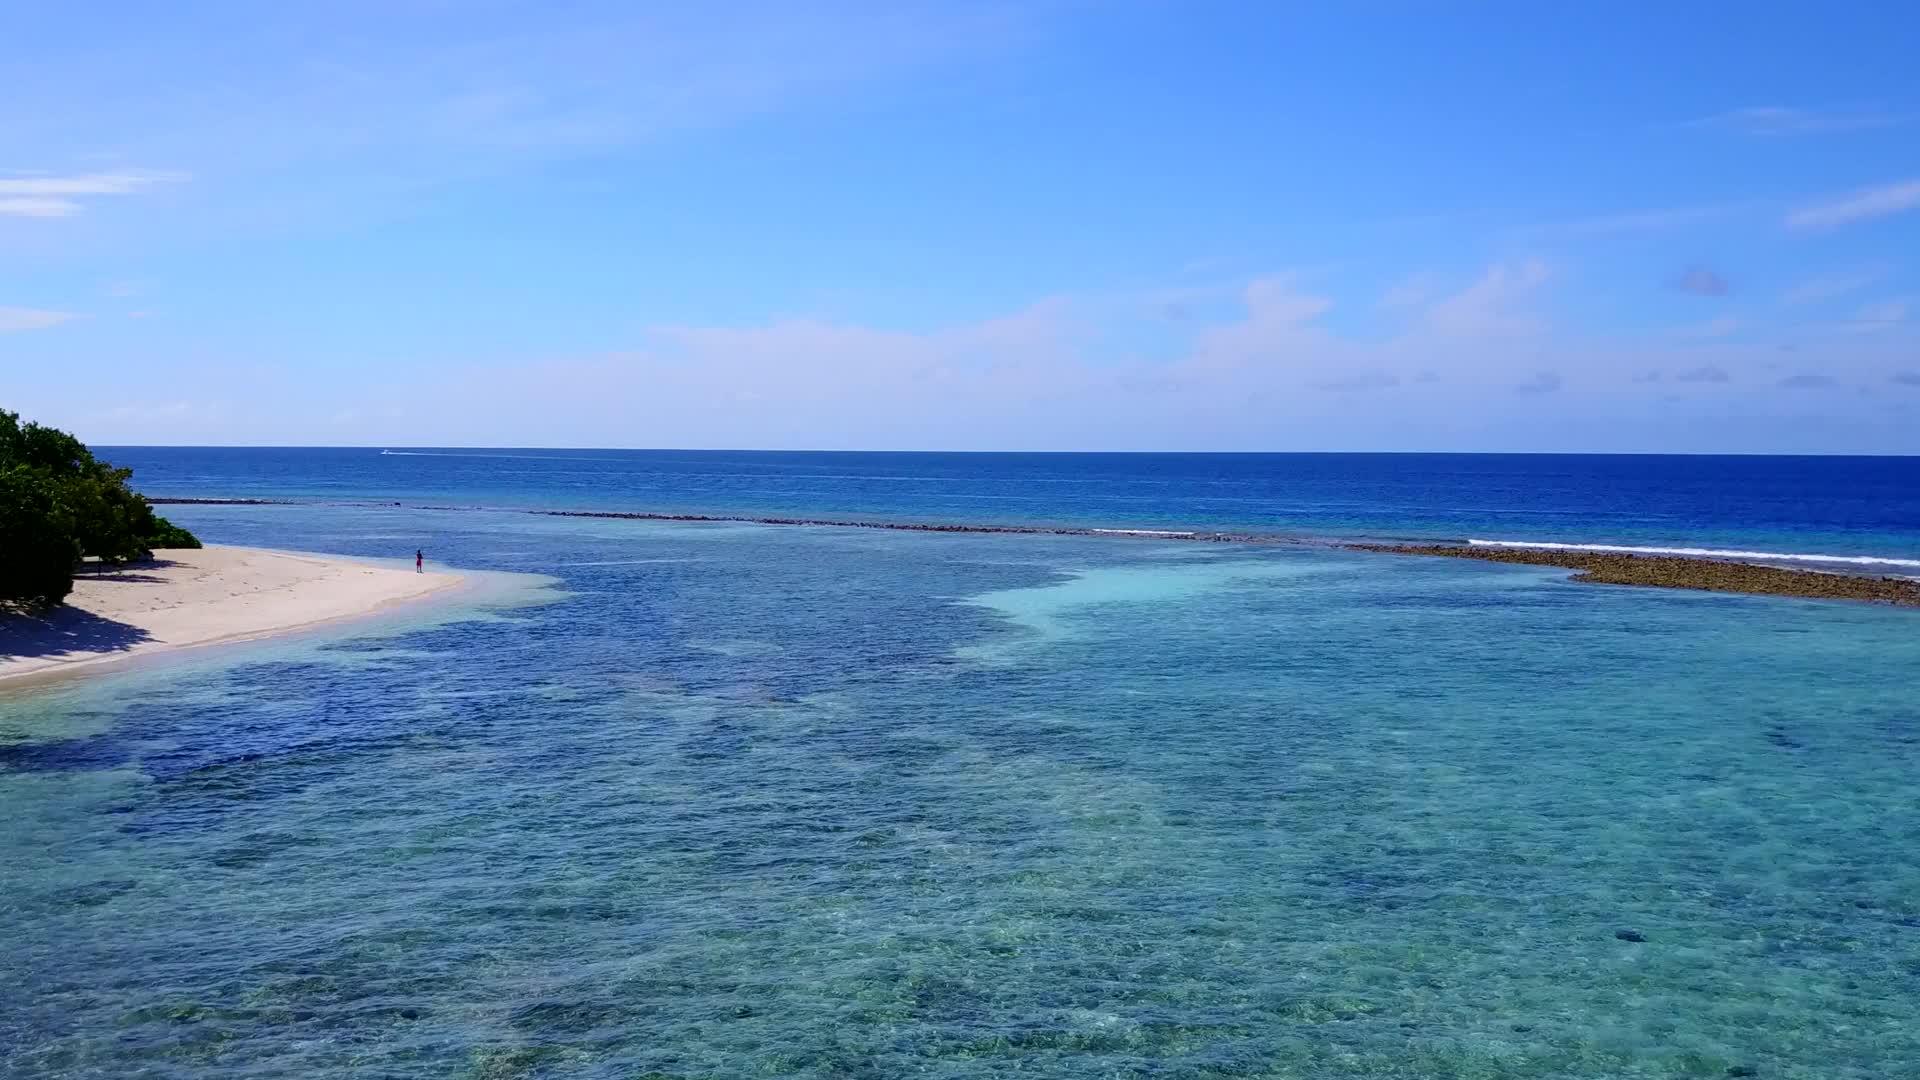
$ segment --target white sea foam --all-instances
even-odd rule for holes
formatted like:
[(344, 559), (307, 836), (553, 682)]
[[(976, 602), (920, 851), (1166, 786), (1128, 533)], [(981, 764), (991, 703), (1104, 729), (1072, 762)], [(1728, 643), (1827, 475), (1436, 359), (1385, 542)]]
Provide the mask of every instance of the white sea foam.
[(1761, 560), (1868, 566), (1885, 566), (1920, 569), (1920, 559), (1859, 555), (1838, 555), (1807, 553), (1789, 553), (1686, 547), (1672, 547), (1469, 539), (1469, 545), (1488, 547), (1647, 555), (1666, 555), (1750, 561)]
[(1177, 537), (1181, 538), (1194, 536), (1192, 531), (1171, 531), (1161, 530), (1097, 528), (1089, 531), (1100, 534)]

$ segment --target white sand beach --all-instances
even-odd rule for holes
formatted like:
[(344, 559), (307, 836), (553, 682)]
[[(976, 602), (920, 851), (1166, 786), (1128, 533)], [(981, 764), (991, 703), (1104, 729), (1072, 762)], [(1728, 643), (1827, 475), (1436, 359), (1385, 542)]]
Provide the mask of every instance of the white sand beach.
[(271, 635), (374, 612), (459, 584), (461, 575), (384, 567), (347, 559), (237, 547), (211, 546), (204, 549), (162, 551), (150, 562), (122, 567), (88, 567), (77, 576), (66, 604), (44, 615), (0, 614), (0, 683), (60, 673), (168, 650)]

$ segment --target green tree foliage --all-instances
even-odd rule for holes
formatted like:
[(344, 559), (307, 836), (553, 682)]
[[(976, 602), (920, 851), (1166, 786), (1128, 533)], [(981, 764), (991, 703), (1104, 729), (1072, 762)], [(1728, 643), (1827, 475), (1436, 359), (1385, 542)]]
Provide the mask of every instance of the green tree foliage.
[(114, 565), (148, 557), (155, 548), (198, 548), (201, 543), (190, 534), (155, 514), (144, 498), (126, 487), (132, 471), (97, 460), (85, 446), (66, 432), (32, 423), (21, 423), (17, 414), (0, 409), (0, 602), (55, 604), (70, 591), (74, 567), (86, 556)]
[(74, 567), (81, 555), (71, 520), (55, 498), (54, 487), (44, 474), (24, 468), (0, 466), (0, 606), (10, 602), (47, 606), (60, 603), (71, 589)]

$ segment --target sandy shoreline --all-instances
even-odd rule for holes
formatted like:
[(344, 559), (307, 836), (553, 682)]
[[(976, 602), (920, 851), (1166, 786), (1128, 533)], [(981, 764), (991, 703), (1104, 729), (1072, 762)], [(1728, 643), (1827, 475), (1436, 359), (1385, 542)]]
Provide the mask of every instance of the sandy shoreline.
[(170, 650), (268, 636), (373, 613), (459, 584), (461, 575), (442, 572), (420, 573), (341, 558), (237, 547), (211, 546), (204, 549), (159, 552), (152, 562), (117, 568), (96, 568), (81, 572), (65, 605), (45, 615), (0, 614), (0, 687), (41, 676), (52, 676)]

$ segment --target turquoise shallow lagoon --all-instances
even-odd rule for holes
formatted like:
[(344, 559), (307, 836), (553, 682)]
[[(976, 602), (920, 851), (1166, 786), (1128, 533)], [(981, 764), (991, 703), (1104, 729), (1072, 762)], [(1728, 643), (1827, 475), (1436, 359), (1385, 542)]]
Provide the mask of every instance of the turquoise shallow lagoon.
[(214, 540), (380, 556), (422, 545), (446, 564), (536, 575), (522, 593), (378, 631), (231, 648), (0, 702), (0, 1075), (27, 1077), (1889, 1077), (1913, 1074), (1920, 1047), (1920, 613), (1860, 606), (1576, 585), (1538, 568), (1114, 539), (962, 536), (566, 519), (343, 506), (181, 507), (175, 517)]

